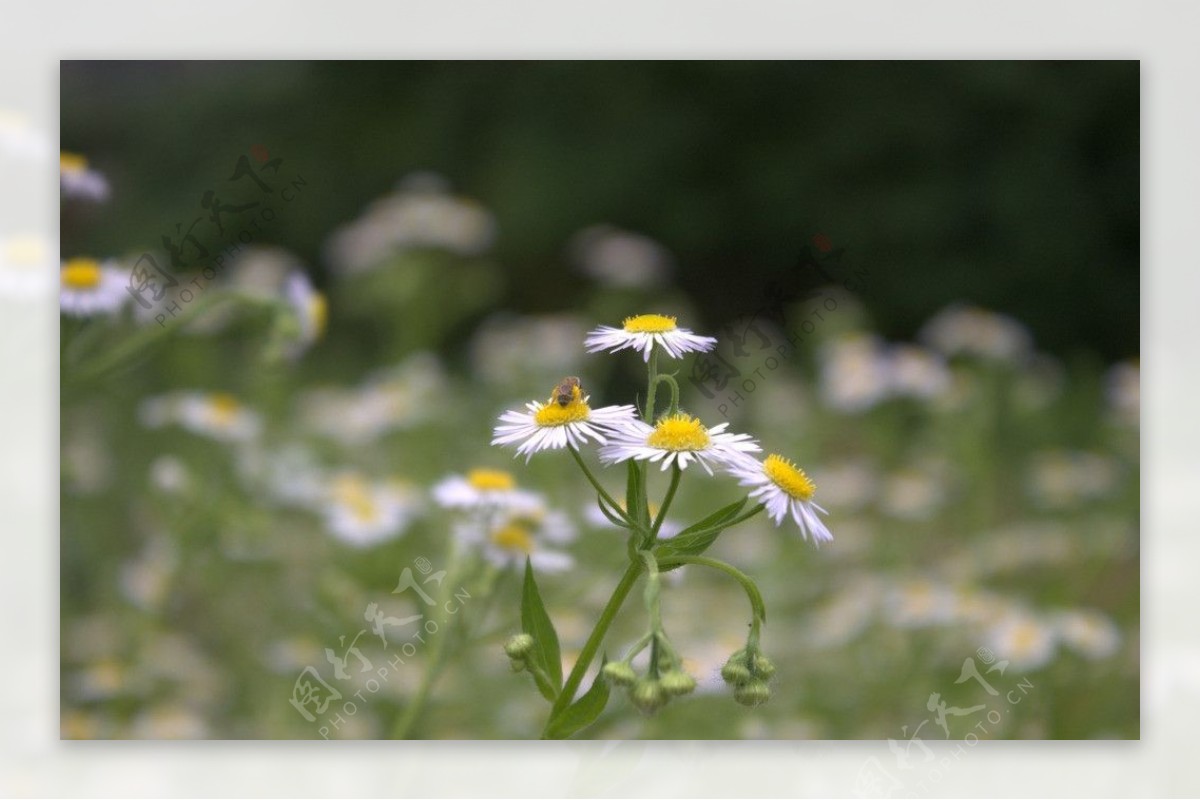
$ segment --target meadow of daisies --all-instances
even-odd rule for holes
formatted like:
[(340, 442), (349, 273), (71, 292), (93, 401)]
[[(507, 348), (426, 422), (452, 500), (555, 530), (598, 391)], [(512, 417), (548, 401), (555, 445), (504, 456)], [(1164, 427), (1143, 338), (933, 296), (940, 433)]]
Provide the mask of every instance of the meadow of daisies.
[[(228, 249), (226, 263), (169, 278), (149, 275), (137, 252), (61, 255), (61, 728), (64, 738), (535, 738), (543, 732), (552, 685), (571, 672), (636, 550), (630, 531), (652, 532), (658, 546), (712, 529), (696, 524), (736, 505), (702, 553), (751, 577), (769, 613), (759, 620), (738, 580), (700, 564), (660, 559), (661, 575), (639, 574), (581, 676), (575, 696), (606, 697), (573, 735), (594, 738), (886, 738), (918, 760), (920, 739), (1138, 737), (1139, 365), (1060, 360), (1042, 352), (1023, 324), (1000, 310), (953, 304), (930, 318), (913, 341), (885, 341), (858, 300), (871, 276), (818, 269), (819, 281), (758, 308), (732, 309), (733, 324), (708, 331), (687, 294), (669, 279), (669, 249), (644, 233), (596, 225), (563, 245), (591, 290), (579, 307), (529, 316), (498, 307), (509, 272), (489, 251), (500, 232), (489, 209), (434, 174), (414, 174), (326, 235), (330, 279), (319, 292), (301, 260), (268, 238)], [(62, 155), (62, 202), (102, 208), (111, 187), (83, 156)], [(629, 509), (634, 473), (643, 476), (645, 509)], [(814, 239), (817, 266), (830, 243)], [(558, 645), (547, 653), (547, 619)]]

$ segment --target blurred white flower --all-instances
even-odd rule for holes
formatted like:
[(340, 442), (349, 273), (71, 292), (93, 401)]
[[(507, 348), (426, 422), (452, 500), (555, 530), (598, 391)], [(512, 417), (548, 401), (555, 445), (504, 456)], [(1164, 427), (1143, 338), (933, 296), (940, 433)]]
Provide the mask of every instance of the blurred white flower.
[(518, 488), (515, 478), (509, 472), (495, 469), (477, 468), (468, 471), (465, 475), (451, 475), (434, 485), (432, 492), (435, 501), (444, 508), (463, 510), (486, 510), (507, 509), (524, 513), (537, 513), (544, 509), (544, 502), (539, 494)]
[(897, 344), (888, 348), (886, 355), (889, 372), (888, 380), (890, 393), (895, 396), (910, 397), (921, 400), (933, 400), (945, 394), (951, 387), (951, 378), (949, 370), (943, 358), (939, 355), (917, 345), (905, 344)]
[(232, 395), (225, 393), (184, 392), (173, 393), (147, 399), (138, 407), (141, 423), (151, 428), (157, 428), (172, 424), (178, 424), (190, 432), (222, 441), (245, 442), (257, 438), (262, 426), (261, 417), (255, 412), (245, 407)]
[(889, 590), (884, 597), (882, 605), (885, 619), (894, 626), (904, 628), (916, 628), (951, 624), (957, 621), (960, 608), (959, 596), (950, 586), (928, 579), (919, 579), (905, 582)]
[(535, 570), (551, 573), (566, 571), (574, 565), (574, 558), (559, 547), (575, 539), (576, 532), (574, 525), (565, 514), (556, 510), (531, 514), (519, 513), (501, 515), (494, 520), (475, 519), (457, 522), (453, 530), (459, 541), (468, 547), (477, 548), (490, 563), (500, 568), (522, 568), (527, 557)]
[(159, 536), (148, 541), (139, 557), (123, 564), (120, 575), (120, 586), (123, 596), (142, 611), (155, 611), (162, 607), (178, 562), (177, 550), (172, 542), (164, 537)]
[(886, 515), (905, 520), (927, 520), (932, 518), (944, 503), (946, 493), (943, 479), (931, 470), (913, 467), (898, 471), (888, 476), (884, 483), (880, 504), (881, 511)]
[(1054, 450), (1035, 454), (1028, 478), (1028, 490), (1035, 503), (1040, 506), (1050, 508), (1065, 508), (1106, 496), (1114, 489), (1118, 479), (1117, 462), (1112, 458), (1101, 454), (1081, 451)]
[(127, 290), (127, 275), (121, 272), (112, 261), (102, 264), (95, 260), (86, 258), (75, 258), (63, 263), (60, 272), (60, 309), (64, 315), (78, 317), (118, 314), (131, 296)]
[(919, 334), (919, 338), (931, 347), (947, 355), (969, 355), (1011, 362), (1020, 361), (1032, 351), (1032, 336), (1026, 327), (1013, 317), (970, 306), (952, 305), (936, 314), (924, 325)]
[[(514, 386), (548, 382), (565, 375), (577, 375), (584, 372), (580, 367), (584, 356), (577, 344), (586, 334), (586, 327), (581, 318), (573, 315), (516, 316), (500, 312), (484, 320), (476, 330), (470, 345), (470, 355), (473, 371), (490, 384)], [(529, 354), (535, 350), (538, 358), (532, 360)]]
[(1053, 621), (1062, 642), (1086, 658), (1096, 660), (1109, 658), (1118, 651), (1121, 640), (1120, 632), (1115, 624), (1105, 615), (1096, 611), (1081, 609), (1061, 612), (1053, 616)]
[(152, 740), (191, 740), (208, 738), (208, 726), (199, 714), (185, 706), (169, 703), (152, 705), (139, 713), (133, 720), (130, 734), (130, 738)]
[(867, 410), (887, 398), (891, 387), (891, 371), (882, 340), (872, 335), (850, 334), (825, 343), (821, 348), (818, 355), (820, 366), (819, 382), (822, 400), (828, 406), (840, 411), (851, 413)]
[(177, 457), (170, 455), (164, 455), (156, 458), (150, 465), (150, 481), (155, 488), (167, 494), (178, 494), (186, 491), (191, 485), (191, 475), (185, 464)]
[(60, 152), (60, 186), (63, 197), (75, 197), (95, 201), (103, 201), (109, 197), (109, 185), (107, 179), (99, 172), (89, 167), (87, 159), (83, 156), (76, 153)]
[(985, 634), (985, 643), (1000, 659), (1009, 661), (1012, 668), (1021, 671), (1035, 670), (1048, 665), (1055, 657), (1058, 635), (1054, 626), (1030, 612), (1015, 609), (994, 623)]
[(328, 250), (329, 259), (338, 270), (349, 273), (364, 272), (383, 265), (389, 257), (409, 249), (422, 248), (442, 249), (464, 256), (479, 255), (490, 247), (495, 237), (495, 223), (491, 214), (475, 200), (450, 194), (444, 178), (427, 173), (418, 173), (401, 182), (396, 191), (372, 203), (360, 218), (338, 229), (332, 236)]
[(284, 296), (296, 313), (300, 326), (300, 338), (293, 351), (293, 355), (297, 355), (323, 336), (328, 320), (328, 309), (326, 297), (314, 288), (307, 274), (301, 271), (294, 271), (285, 279)]
[(659, 286), (669, 278), (673, 265), (671, 257), (666, 249), (649, 237), (606, 225), (595, 225), (579, 232), (571, 239), (570, 250), (573, 260), (582, 273), (604, 285), (621, 288), (635, 287), (640, 288)]
[(357, 473), (347, 472), (334, 477), (329, 486), (324, 512), (327, 528), (334, 537), (355, 547), (368, 547), (402, 535), (421, 510), (420, 493), (413, 487), (400, 481), (372, 481)]

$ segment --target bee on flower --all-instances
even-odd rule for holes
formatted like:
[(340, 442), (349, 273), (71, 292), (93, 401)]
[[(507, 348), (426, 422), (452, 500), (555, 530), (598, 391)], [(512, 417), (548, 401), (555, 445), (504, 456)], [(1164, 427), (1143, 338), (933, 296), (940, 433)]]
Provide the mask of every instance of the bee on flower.
[(611, 353), (626, 349), (633, 349), (641, 352), (645, 361), (649, 361), (652, 352), (657, 345), (671, 357), (677, 359), (690, 352), (709, 352), (716, 346), (717, 340), (712, 337), (700, 336), (687, 329), (678, 327), (676, 317), (656, 314), (645, 314), (626, 318), (621, 328), (601, 326), (589, 333), (585, 341), (585, 349), (591, 353), (606, 351)]
[(712, 476), (714, 465), (720, 466), (740, 455), (761, 451), (760, 446), (747, 434), (726, 433), (727, 422), (708, 428), (697, 418), (682, 412), (662, 416), (653, 426), (633, 418), (612, 432), (612, 441), (600, 449), (600, 457), (603, 462), (613, 464), (633, 459), (659, 463), (664, 471), (674, 464), (683, 470), (693, 462), (698, 463)]
[(607, 441), (606, 435), (634, 421), (635, 409), (631, 405), (610, 406), (593, 409), (589, 404), (590, 397), (585, 395), (577, 379), (562, 391), (563, 383), (556, 386), (545, 403), (535, 401), (527, 403), (525, 412), (511, 410), (504, 412), (499, 419), (502, 424), (495, 427), (492, 445), (517, 444), (517, 455), (525, 455), (527, 463), (534, 453), (549, 449), (578, 448), (586, 443), (589, 438), (602, 444)]
[(75, 197), (95, 201), (103, 201), (109, 197), (109, 184), (103, 174), (89, 167), (88, 160), (82, 155), (66, 152), (60, 152), (60, 186), (63, 197)]
[(73, 258), (63, 263), (60, 272), (60, 308), (63, 315), (75, 317), (86, 317), (118, 314), (130, 297), (126, 289), (127, 277), (111, 262), (101, 263), (91, 258)]
[(817, 513), (828, 514), (825, 509), (813, 502), (816, 486), (804, 471), (787, 459), (777, 454), (770, 454), (761, 462), (754, 458), (744, 457), (729, 462), (726, 466), (727, 471), (738, 479), (741, 486), (750, 487), (749, 497), (763, 504), (768, 514), (777, 526), (781, 525), (785, 517), (790, 515), (799, 527), (803, 536), (817, 543), (832, 541), (832, 535)]

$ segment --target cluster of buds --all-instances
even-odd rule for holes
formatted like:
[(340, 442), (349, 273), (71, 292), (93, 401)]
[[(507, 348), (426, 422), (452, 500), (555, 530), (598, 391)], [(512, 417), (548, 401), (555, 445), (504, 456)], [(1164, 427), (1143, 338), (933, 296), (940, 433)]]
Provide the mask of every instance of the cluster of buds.
[(767, 701), (770, 696), (769, 681), (775, 673), (775, 665), (756, 648), (748, 646), (733, 653), (721, 670), (722, 679), (734, 688), (734, 698), (740, 704), (752, 707), (757, 706)]
[(509, 657), (513, 672), (520, 672), (526, 668), (528, 656), (532, 653), (535, 642), (534, 638), (528, 634), (522, 633), (514, 635), (508, 639), (504, 646), (505, 653)]
[(647, 675), (639, 677), (630, 663), (630, 659), (606, 664), (602, 670), (602, 676), (612, 686), (626, 689), (631, 703), (644, 714), (653, 714), (667, 703), (671, 698), (691, 693), (696, 687), (696, 680), (681, 668), (673, 654), (669, 653), (666, 647), (661, 648), (656, 646), (653, 650), (650, 668)]

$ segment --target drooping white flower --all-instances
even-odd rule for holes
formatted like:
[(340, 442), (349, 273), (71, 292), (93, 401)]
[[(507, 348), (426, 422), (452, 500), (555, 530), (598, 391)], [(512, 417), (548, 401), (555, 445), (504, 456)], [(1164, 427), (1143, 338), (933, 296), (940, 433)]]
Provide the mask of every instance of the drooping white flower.
[(729, 423), (722, 423), (711, 428), (706, 428), (700, 420), (685, 413), (665, 415), (653, 426), (634, 418), (611, 433), (611, 442), (600, 449), (600, 459), (608, 463), (618, 463), (631, 459), (660, 463), (664, 471), (675, 463), (683, 470), (692, 462), (699, 463), (711, 475), (713, 465), (720, 465), (742, 454), (760, 451), (760, 447), (749, 435), (724, 432)]
[(688, 352), (708, 352), (718, 344), (716, 338), (700, 336), (687, 329), (677, 327), (677, 317), (654, 314), (648, 314), (626, 318), (621, 329), (603, 325), (591, 332), (584, 341), (586, 350), (593, 353), (601, 351), (616, 352), (625, 349), (634, 349), (642, 352), (644, 360), (648, 362), (653, 348), (658, 344), (670, 357), (678, 359)]
[(785, 517), (790, 515), (799, 527), (803, 536), (817, 543), (832, 541), (832, 535), (817, 513), (828, 514), (826, 510), (812, 501), (816, 487), (803, 470), (797, 467), (790, 461), (776, 454), (771, 454), (761, 462), (752, 458), (740, 458), (729, 462), (725, 467), (743, 486), (752, 487), (749, 496), (764, 505), (769, 515), (778, 527)]

